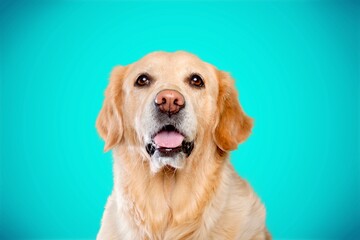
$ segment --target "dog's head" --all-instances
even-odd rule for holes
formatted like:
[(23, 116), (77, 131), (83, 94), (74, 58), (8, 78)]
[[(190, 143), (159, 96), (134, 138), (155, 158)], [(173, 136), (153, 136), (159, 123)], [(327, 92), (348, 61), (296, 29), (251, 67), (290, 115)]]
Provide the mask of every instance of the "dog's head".
[(202, 61), (194, 55), (184, 52), (167, 53), (163, 52), (156, 52), (148, 55), (137, 62), (125, 67), (116, 67), (113, 71), (106, 91), (104, 103), (97, 120), (97, 128), (100, 135), (105, 141), (105, 151), (122, 144), (132, 151), (136, 151), (143, 155), (143, 159), (148, 159), (152, 171), (156, 172), (167, 165), (177, 169), (184, 167), (187, 158), (196, 152), (200, 153), (208, 148), (213, 143), (223, 153), (237, 148), (237, 145), (249, 136), (252, 126), (252, 120), (244, 114), (239, 104), (233, 81), (229, 74), (218, 70), (211, 65)]

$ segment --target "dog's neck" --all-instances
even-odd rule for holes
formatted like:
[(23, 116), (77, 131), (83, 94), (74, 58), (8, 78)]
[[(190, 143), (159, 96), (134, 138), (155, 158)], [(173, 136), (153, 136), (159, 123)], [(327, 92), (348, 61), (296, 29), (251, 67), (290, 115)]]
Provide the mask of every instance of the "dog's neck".
[[(115, 193), (122, 201), (120, 204), (125, 212), (130, 215), (130, 218), (135, 218), (134, 222), (138, 227), (146, 229), (146, 232), (150, 232), (162, 234), (168, 227), (175, 227), (184, 223), (191, 222), (190, 220), (200, 217), (204, 210), (207, 204), (206, 200), (212, 197), (208, 195), (214, 194), (220, 181), (221, 176), (219, 176), (228, 154), (219, 155), (215, 143), (208, 143), (209, 148), (204, 152), (199, 152), (195, 150), (188, 160), (183, 169), (176, 169), (166, 166), (162, 170), (155, 174), (151, 173), (149, 164), (147, 160), (143, 158), (139, 151), (132, 151), (126, 146), (121, 145), (114, 150), (114, 175), (115, 179), (114, 188)], [(209, 163), (210, 160), (215, 162)], [(214, 160), (213, 156), (217, 156)]]

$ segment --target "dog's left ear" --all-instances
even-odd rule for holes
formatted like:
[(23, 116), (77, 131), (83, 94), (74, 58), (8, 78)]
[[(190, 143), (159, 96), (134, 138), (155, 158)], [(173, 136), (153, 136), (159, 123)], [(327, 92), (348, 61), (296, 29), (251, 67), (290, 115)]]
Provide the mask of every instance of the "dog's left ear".
[(96, 127), (100, 136), (104, 139), (105, 143), (104, 152), (108, 151), (112, 148), (119, 143), (122, 138), (123, 134), (122, 111), (121, 107), (122, 105), (122, 83), (126, 67), (119, 66), (114, 68), (111, 74), (110, 81), (107, 88), (105, 92), (105, 99), (101, 110), (96, 121)]
[(239, 143), (243, 142), (250, 135), (253, 124), (253, 122), (251, 118), (245, 115), (239, 103), (237, 93), (234, 86), (234, 81), (228, 73), (222, 71), (218, 71), (219, 91), (218, 99), (217, 104), (217, 122), (213, 134), (216, 145), (223, 151), (228, 151), (236, 149)]

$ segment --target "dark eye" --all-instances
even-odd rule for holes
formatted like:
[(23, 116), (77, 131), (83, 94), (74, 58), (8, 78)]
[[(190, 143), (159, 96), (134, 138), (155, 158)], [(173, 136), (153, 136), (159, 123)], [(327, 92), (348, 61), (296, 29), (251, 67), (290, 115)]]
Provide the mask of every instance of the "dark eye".
[(145, 74), (141, 74), (143, 75), (140, 75), (137, 79), (135, 83), (135, 86), (142, 87), (149, 85), (151, 82), (151, 80), (149, 76)]
[(190, 76), (190, 84), (196, 87), (204, 87), (204, 83), (202, 78), (198, 75), (196, 74), (194, 74)]

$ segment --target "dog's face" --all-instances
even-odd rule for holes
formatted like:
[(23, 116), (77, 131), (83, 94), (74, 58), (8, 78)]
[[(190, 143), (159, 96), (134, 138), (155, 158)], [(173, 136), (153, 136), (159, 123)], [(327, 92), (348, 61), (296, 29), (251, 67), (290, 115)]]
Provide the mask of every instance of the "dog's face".
[(251, 131), (252, 121), (243, 112), (239, 104), (232, 80), (228, 74), (218, 70), (211, 65), (202, 61), (194, 55), (184, 52), (167, 53), (163, 52), (156, 52), (146, 56), (137, 62), (125, 67), (118, 67), (114, 69), (107, 89), (104, 104), (97, 121), (97, 129), (106, 142), (105, 150), (109, 150), (119, 144), (125, 144), (128, 148), (138, 152), (149, 161), (151, 169), (154, 174), (166, 165), (176, 169), (182, 168), (186, 164), (186, 160), (193, 154), (206, 150), (209, 141), (214, 142), (221, 152), (235, 149), (239, 143), (247, 138)]

